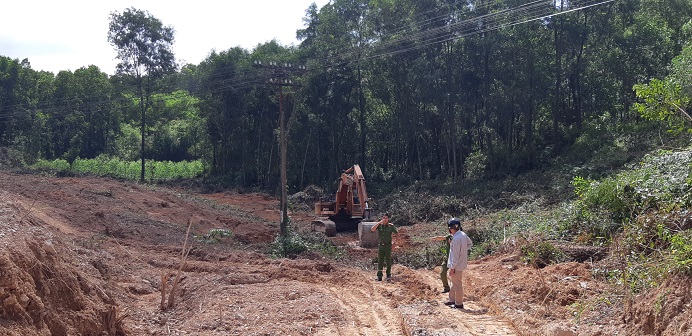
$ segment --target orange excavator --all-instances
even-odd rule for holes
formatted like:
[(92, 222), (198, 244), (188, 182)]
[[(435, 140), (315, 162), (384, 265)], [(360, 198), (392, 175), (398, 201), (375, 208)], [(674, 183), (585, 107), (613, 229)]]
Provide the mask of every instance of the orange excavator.
[(353, 230), (358, 228), (360, 244), (362, 247), (370, 246), (377, 243), (377, 236), (374, 237), (374, 244), (371, 231), (369, 229), (376, 223), (371, 218), (371, 202), (366, 190), (365, 179), (358, 163), (343, 171), (338, 181), (337, 193), (331, 199), (319, 201), (315, 203), (315, 214), (318, 218), (312, 221), (312, 230), (324, 232), (328, 236), (334, 236), (337, 231)]

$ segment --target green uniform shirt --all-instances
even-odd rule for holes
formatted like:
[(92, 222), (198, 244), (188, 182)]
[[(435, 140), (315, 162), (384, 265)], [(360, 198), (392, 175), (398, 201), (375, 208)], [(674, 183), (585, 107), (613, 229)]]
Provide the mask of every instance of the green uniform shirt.
[(391, 246), (392, 242), (392, 234), (394, 234), (398, 232), (396, 228), (393, 224), (390, 223), (390, 225), (380, 225), (377, 227), (379, 242), (381, 244), (387, 245)]
[[(441, 247), (441, 250), (444, 256), (445, 256), (445, 260), (449, 259), (448, 258), (450, 247), (451, 240), (453, 236), (450, 234), (448, 234), (445, 238), (445, 239)], [(445, 262), (446, 265), (446, 261)]]

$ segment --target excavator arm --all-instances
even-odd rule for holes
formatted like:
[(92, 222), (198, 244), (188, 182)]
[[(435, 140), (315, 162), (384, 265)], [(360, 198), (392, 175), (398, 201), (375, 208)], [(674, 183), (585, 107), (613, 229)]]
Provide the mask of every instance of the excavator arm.
[(352, 213), (359, 214), (362, 219), (370, 219), (370, 200), (368, 196), (366, 188), (365, 179), (359, 166), (357, 164), (352, 167), (353, 171), (354, 184), (354, 199)]

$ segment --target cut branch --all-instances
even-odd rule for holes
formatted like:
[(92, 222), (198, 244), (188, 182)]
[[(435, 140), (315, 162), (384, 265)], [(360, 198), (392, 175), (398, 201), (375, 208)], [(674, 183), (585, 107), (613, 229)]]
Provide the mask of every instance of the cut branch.
[(188, 219), (188, 225), (184, 243), (181, 256), (181, 261), (177, 272), (174, 280), (172, 284), (168, 299), (168, 303), (167, 307), (173, 307), (175, 302), (175, 293), (180, 280), (183, 268), (186, 262), (187, 257), (191, 249), (192, 248), (188, 248), (188, 243), (189, 235), (191, 227), (191, 221), (192, 220)]

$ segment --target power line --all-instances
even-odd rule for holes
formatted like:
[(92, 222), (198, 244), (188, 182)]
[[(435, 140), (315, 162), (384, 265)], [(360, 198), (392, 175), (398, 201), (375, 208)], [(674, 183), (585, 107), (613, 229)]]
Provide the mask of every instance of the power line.
[[(435, 16), (417, 21), (386, 32), (377, 43), (368, 44), (329, 55), (320, 59), (312, 60), (316, 65), (307, 71), (314, 71), (346, 65), (352, 62), (390, 56), (418, 49), (435, 44), (455, 40), (466, 37), (565, 14), (616, 1), (614, 0), (577, 0), (570, 2), (571, 7), (561, 11), (555, 6), (555, 1), (551, 0), (530, 1), (511, 8), (500, 8), (494, 12), (490, 10), (503, 3), (499, 0), (494, 0), (477, 7), (471, 7), (467, 5), (461, 8), (469, 11), (463, 13), (483, 12), (487, 13), (428, 29), (421, 29), (439, 20), (445, 20), (450, 23), (449, 18), (458, 16), (459, 9), (450, 10)], [(213, 72), (209, 79), (213, 79), (189, 91), (190, 95), (212, 94), (232, 89), (244, 89), (266, 81), (269, 76), (241, 71), (241, 76), (224, 79), (215, 79), (234, 73), (235, 67), (227, 71)], [(23, 115), (26, 110), (39, 110), (57, 115), (70, 113), (69, 107), (61, 106), (39, 108), (26, 106), (21, 103), (0, 108), (0, 121), (7, 121)], [(87, 109), (126, 101), (130, 98), (113, 98), (101, 101), (86, 103)], [(72, 97), (67, 97), (62, 100), (43, 102), (47, 105), (58, 105), (62, 101), (76, 99)], [(415, 15), (419, 17), (440, 10), (436, 8)], [(159, 100), (177, 99), (178, 96), (174, 94)], [(385, 36), (402, 36), (386, 41)]]
[[(526, 11), (537, 4), (540, 5), (546, 5), (549, 1), (542, 1), (535, 1), (512, 8), (503, 10), (499, 13), (488, 14), (472, 18), (446, 26), (436, 28), (412, 34), (410, 36), (392, 40), (380, 44), (370, 50), (361, 48), (366, 51), (381, 49), (381, 51), (373, 53), (370, 56), (362, 57), (362, 50), (356, 49), (344, 53), (346, 57), (342, 57), (346, 63), (355, 60), (364, 59), (380, 57), (399, 53), (420, 48), (429, 45), (446, 41), (453, 39), (471, 35), (482, 32), (478, 30), (471, 33), (458, 29), (456, 35), (453, 35), (452, 28), (463, 26), (481, 19), (485, 19), (492, 20), (499, 15), (506, 13), (513, 14), (518, 11)], [(240, 88), (248, 84), (252, 84), (265, 78), (249, 76), (250, 77), (236, 77), (209, 83), (214, 85), (217, 89), (200, 88), (196, 91), (191, 91), (191, 93), (211, 93), (233, 88)], [(407, 48), (399, 49), (395, 49), (397, 44), (401, 45), (407, 42), (413, 43), (418, 42), (418, 44)], [(325, 63), (317, 69), (336, 65), (340, 62), (327, 62), (330, 58), (324, 58)], [(487, 9), (500, 2), (496, 0), (488, 3), (481, 8)], [(500, 26), (486, 28), (483, 32), (499, 29), (505, 27), (501, 25)], [(435, 17), (437, 18), (446, 17), (452, 14), (451, 11)], [(223, 76), (223, 73), (215, 73), (209, 78), (219, 77)], [(581, 7), (570, 10), (572, 11), (581, 9), (586, 7)], [(442, 34), (436, 34), (442, 30), (447, 30)], [(614, 0), (604, 1), (597, 4), (610, 2)], [(535, 18), (526, 20), (524, 22), (535, 20)], [(546, 17), (544, 15), (539, 15), (538, 18)], [(402, 27), (399, 31), (406, 31)], [(446, 37), (444, 33), (451, 34)], [(548, 14), (549, 17), (555, 14)], [(437, 9), (427, 11), (432, 12)], [(50, 108), (46, 111), (51, 111)]]

